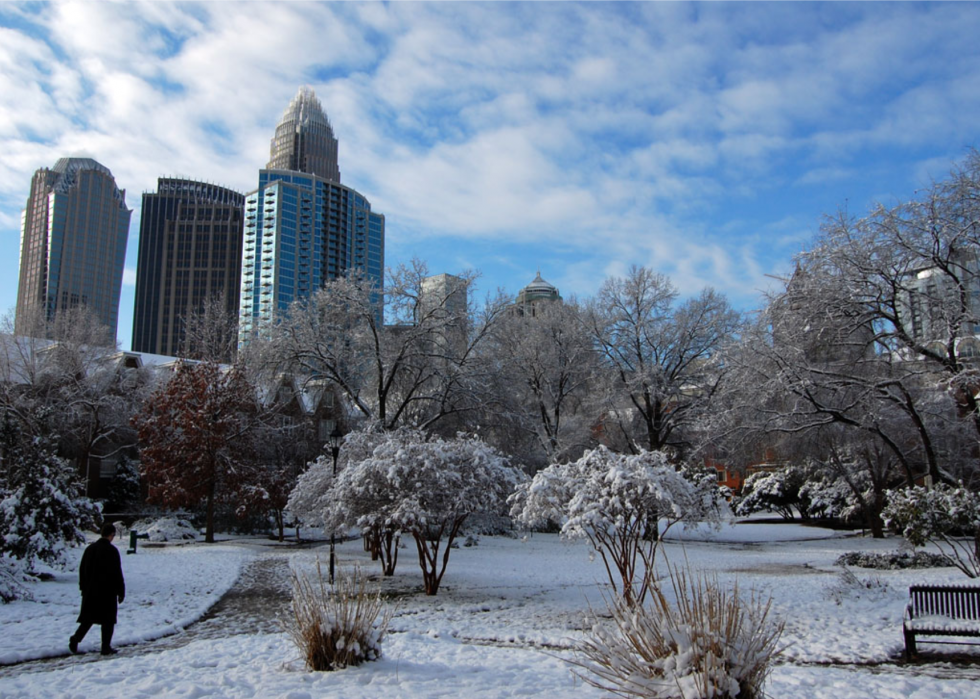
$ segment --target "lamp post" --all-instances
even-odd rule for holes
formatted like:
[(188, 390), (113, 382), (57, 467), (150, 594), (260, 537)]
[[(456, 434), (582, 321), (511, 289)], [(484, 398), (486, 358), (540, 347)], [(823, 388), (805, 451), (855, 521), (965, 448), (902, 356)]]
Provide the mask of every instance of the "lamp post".
[[(335, 425), (334, 429), (329, 436), (329, 442), (332, 459), (332, 473), (335, 481), (337, 471), (337, 463), (343, 434), (340, 430), (339, 425)], [(334, 583), (335, 577), (335, 533), (331, 531), (329, 566), (329, 579), (331, 587)]]

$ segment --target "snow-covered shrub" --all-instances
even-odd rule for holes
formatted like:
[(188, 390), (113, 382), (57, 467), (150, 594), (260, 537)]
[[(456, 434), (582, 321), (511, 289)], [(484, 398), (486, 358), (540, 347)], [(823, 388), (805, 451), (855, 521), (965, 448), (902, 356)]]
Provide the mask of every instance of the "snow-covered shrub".
[(380, 598), (380, 591), (368, 591), (366, 578), (356, 568), (351, 575), (343, 573), (337, 576), (335, 587), (325, 583), (318, 559), (315, 580), (300, 572), (293, 572), (293, 622), (288, 631), (302, 654), (307, 668), (312, 671), (330, 671), (381, 658), (383, 640), (391, 615)]
[(945, 555), (922, 551), (897, 551), (890, 553), (881, 553), (860, 551), (844, 553), (834, 563), (839, 566), (849, 566), (882, 570), (918, 569), (953, 566), (953, 564)]
[(110, 478), (106, 487), (106, 494), (103, 504), (103, 511), (107, 513), (122, 513), (139, 504), (140, 496), (139, 462), (123, 458), (118, 462), (115, 474)]
[(660, 588), (654, 589), (647, 604), (631, 606), (618, 597), (609, 604), (612, 626), (597, 619), (588, 638), (577, 647), (577, 658), (571, 661), (580, 677), (590, 685), (620, 696), (654, 699), (756, 699), (763, 696), (763, 684), (782, 650), (779, 645), (784, 623), (771, 618), (771, 600), (754, 593), (747, 598), (740, 595), (737, 584), (730, 590), (722, 589), (717, 581), (698, 574), (691, 582), (683, 572), (671, 571), (671, 578), (677, 603), (672, 605)]
[(736, 515), (746, 516), (759, 511), (775, 512), (787, 520), (794, 520), (794, 509), (805, 519), (809, 514), (806, 503), (801, 501), (801, 488), (806, 484), (806, 474), (802, 466), (790, 465), (775, 471), (759, 471), (748, 476), (744, 482), (736, 506)]
[(841, 572), (834, 584), (828, 590), (828, 596), (839, 607), (845, 599), (854, 598), (870, 598), (881, 599), (889, 595), (888, 583), (875, 576), (860, 578), (852, 571), (845, 567)]
[(575, 462), (551, 466), (538, 472), (531, 481), (520, 485), (510, 499), (512, 517), (524, 526), (535, 527), (549, 521), (562, 522), (561, 535), (565, 538), (586, 538), (601, 557), (613, 588), (629, 603), (642, 601), (652, 581), (651, 573), (658, 544), (664, 531), (677, 522), (718, 522), (730, 513), (712, 474), (687, 478), (673, 467), (662, 452), (644, 452), (634, 455), (615, 454), (601, 445)]
[(954, 566), (971, 578), (980, 578), (980, 494), (971, 491), (961, 485), (954, 487), (944, 484), (940, 484), (931, 490), (919, 487), (888, 492), (888, 502), (883, 513), (883, 517), (887, 525), (897, 530), (914, 546), (923, 546), (930, 543), (938, 547)]
[(32, 595), (26, 585), (29, 579), (25, 569), (25, 562), (0, 554), (0, 601), (7, 603), (17, 599), (32, 599)]
[(132, 528), (148, 535), (148, 540), (154, 542), (167, 542), (196, 540), (199, 532), (188, 520), (178, 517), (170, 516), (162, 517), (152, 520), (141, 520), (133, 524)]

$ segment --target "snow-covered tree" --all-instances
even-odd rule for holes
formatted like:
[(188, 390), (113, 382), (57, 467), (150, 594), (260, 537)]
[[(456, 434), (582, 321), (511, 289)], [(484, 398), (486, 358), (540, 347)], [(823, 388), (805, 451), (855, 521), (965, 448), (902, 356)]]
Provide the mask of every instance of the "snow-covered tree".
[(214, 362), (203, 362), (198, 364), (181, 363), (169, 381), (158, 389), (134, 420), (138, 430), (141, 447), (141, 466), (148, 485), (149, 500), (173, 507), (195, 506), (204, 503), (206, 510), (206, 542), (213, 543), (215, 506), (218, 498), (231, 495), (248, 482), (246, 466), (255, 454), (249, 438), (254, 433), (260, 415), (256, 392), (239, 367), (224, 370)]
[[(136, 435), (129, 421), (146, 395), (149, 378), (146, 371), (129, 368), (124, 365), (107, 329), (85, 307), (61, 312), (51, 322), (26, 322), (27, 327), (36, 329), (34, 338), (0, 334), (0, 403), (30, 433), (47, 437), (57, 434), (59, 438), (53, 444), (58, 455), (73, 462), (80, 474), (92, 483), (97, 480), (100, 461), (114, 458), (135, 446)], [(43, 426), (47, 433), (40, 435), (41, 425), (33, 424), (30, 419), (40, 411), (48, 414)], [(13, 330), (13, 320), (6, 318), (0, 321), (0, 330)]]
[[(436, 595), (447, 566), (452, 545), (470, 514), (500, 511), (522, 475), (520, 471), (507, 465), (507, 460), (477, 437), (461, 435), (451, 439), (434, 438), (429, 440), (419, 431), (405, 428), (363, 439), (362, 445), (377, 438), (377, 443), (364, 458), (349, 461), (335, 479), (326, 473), (332, 466), (327, 457), (317, 460), (300, 480), (290, 502), (290, 511), (320, 511), (319, 518), (330, 531), (359, 526), (365, 533), (393, 536), (400, 532), (411, 536), (415, 542), (426, 594)], [(394, 567), (394, 558), (382, 564)]]
[(980, 578), (980, 494), (964, 487), (941, 484), (931, 489), (918, 487), (888, 492), (888, 501), (883, 514), (888, 525), (896, 529), (914, 546), (923, 546), (930, 543), (938, 547), (950, 562), (970, 578)]
[(582, 309), (573, 300), (562, 302), (540, 304), (533, 315), (511, 314), (497, 325), (490, 351), (499, 368), (495, 373), (496, 397), (490, 412), (503, 423), (499, 429), (513, 449), (517, 435), (524, 435), (532, 444), (525, 462), (545, 464), (576, 457), (592, 440), (591, 429), (601, 412), (597, 406), (595, 387), (599, 357), (582, 317)]
[(678, 292), (668, 278), (647, 268), (633, 266), (625, 278), (614, 277), (607, 279), (588, 309), (588, 323), (595, 342), (612, 374), (611, 382), (617, 399), (608, 412), (606, 430), (622, 430), (631, 449), (634, 445), (653, 451), (670, 448), (682, 453), (692, 445), (691, 426), (711, 403), (722, 373), (722, 365), (714, 361), (725, 344), (734, 339), (742, 324), (741, 315), (733, 310), (723, 295), (711, 289), (678, 304)]
[(653, 580), (654, 559), (662, 533), (678, 522), (698, 522), (717, 523), (730, 513), (714, 476), (699, 473), (689, 478), (671, 466), (663, 452), (643, 452), (633, 455), (616, 454), (603, 446), (586, 453), (576, 462), (553, 465), (537, 473), (531, 481), (521, 484), (510, 499), (512, 517), (525, 526), (534, 527), (550, 521), (561, 524), (561, 535), (566, 538), (585, 538), (602, 558), (611, 584), (629, 604), (641, 604)]
[(783, 293), (774, 298), (747, 348), (757, 359), (754, 376), (741, 381), (766, 410), (754, 413), (736, 407), (736, 413), (764, 419), (766, 430), (798, 433), (832, 424), (870, 436), (884, 446), (910, 486), (924, 473), (937, 483), (980, 478), (972, 450), (980, 430), (976, 359), (980, 349), (976, 335), (980, 322), (980, 207), (980, 154), (974, 151), (948, 179), (935, 183), (906, 202), (893, 207), (877, 206), (860, 219), (843, 213), (827, 219), (811, 249), (798, 257), (798, 267)]
[(456, 422), (481, 410), (487, 401), (486, 388), (489, 384), (479, 373), (486, 368), (474, 352), (500, 317), (506, 304), (499, 299), (487, 303), (480, 313), (470, 313), (468, 304), (458, 304), (459, 298), (468, 299), (475, 275), (460, 276), (460, 287), (437, 292), (425, 284), (429, 274), (423, 262), (416, 261), (389, 271), (383, 291), (356, 274), (331, 280), (311, 298), (295, 302), (267, 337), (258, 336), (253, 342), (263, 346), (255, 351), (274, 361), (284, 370), (331, 380), (355, 412), (390, 429), (403, 424), (420, 425), (431, 431), (437, 423)]
[[(55, 455), (53, 447), (46, 437), (23, 434), (9, 412), (5, 412), (0, 420), (0, 459), (3, 467), (0, 471), (0, 554), (21, 561), (29, 572), (38, 560), (51, 565), (63, 565), (67, 548), (84, 542), (83, 528), (92, 529), (100, 519), (98, 508), (81, 493), (81, 487), (73, 468), (64, 460)], [(37, 415), (34, 424), (44, 423), (45, 415)]]

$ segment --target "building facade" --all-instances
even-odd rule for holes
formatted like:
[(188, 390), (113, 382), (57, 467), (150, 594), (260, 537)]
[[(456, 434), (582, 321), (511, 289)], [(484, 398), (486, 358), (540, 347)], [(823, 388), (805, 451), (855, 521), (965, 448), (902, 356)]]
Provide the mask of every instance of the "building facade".
[(469, 282), (461, 277), (445, 273), (424, 278), (421, 283), (419, 308), (417, 310), (416, 324), (423, 322), (436, 328), (434, 339), (436, 344), (449, 351), (449, 357), (458, 358), (463, 355), (467, 347), (469, 326), (468, 315), (468, 300)]
[(143, 193), (132, 345), (132, 351), (174, 356), (182, 354), (185, 319), (202, 308), (209, 299), (221, 298), (230, 317), (237, 317), (240, 287), (244, 194), (211, 184), (181, 179), (159, 178), (156, 192)]
[(29, 198), (23, 214), (20, 254), (20, 274), (16, 313), (16, 332), (21, 335), (36, 335), (39, 329), (37, 321), (52, 321), (58, 312), (80, 307), (87, 307), (115, 337), (127, 241), (132, 211), (125, 204), (125, 190), (119, 189), (109, 169), (91, 158), (61, 158), (52, 169), (38, 169), (33, 178)]
[(288, 133), (294, 134), (292, 152), (296, 157), (289, 162), (308, 169), (260, 169), (258, 189), (245, 196), (245, 207), (239, 314), (239, 343), (245, 343), (252, 334), (287, 309), (293, 301), (310, 297), (327, 282), (352, 270), (357, 270), (380, 291), (383, 287), (385, 217), (373, 211), (367, 197), (339, 182), (339, 168), (319, 165), (336, 161), (336, 139), (320, 137), (327, 120), (313, 91), (303, 87), (291, 104), (277, 127), (272, 143), (272, 164), (286, 163), (276, 154), (290, 152)]

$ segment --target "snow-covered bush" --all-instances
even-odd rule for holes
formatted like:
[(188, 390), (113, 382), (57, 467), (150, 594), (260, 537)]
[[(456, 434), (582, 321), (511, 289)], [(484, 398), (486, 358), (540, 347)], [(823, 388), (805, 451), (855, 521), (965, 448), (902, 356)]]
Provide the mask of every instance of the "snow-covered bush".
[(781, 651), (779, 644), (784, 624), (772, 618), (770, 600), (753, 593), (747, 598), (741, 597), (737, 584), (730, 590), (722, 589), (717, 581), (699, 574), (691, 582), (683, 572), (670, 571), (677, 604), (670, 603), (662, 589), (654, 589), (647, 605), (629, 605), (619, 597), (609, 604), (612, 626), (597, 619), (588, 638), (577, 647), (577, 658), (571, 661), (578, 669), (576, 673), (588, 684), (620, 696), (654, 699), (754, 699), (763, 697), (763, 685)]
[(30, 591), (26, 585), (29, 579), (26, 571), (24, 562), (4, 555), (0, 555), (0, 601), (7, 603), (17, 599), (33, 599)]
[(891, 553), (865, 552), (850, 552), (840, 555), (834, 564), (841, 566), (849, 566), (882, 570), (918, 569), (953, 566), (952, 562), (944, 555), (921, 551), (896, 551)]
[(168, 542), (192, 540), (196, 540), (199, 532), (188, 520), (178, 517), (170, 516), (149, 520), (141, 520), (133, 524), (132, 528), (148, 535), (148, 540), (154, 542)]
[(980, 494), (971, 491), (961, 485), (956, 487), (941, 484), (932, 489), (918, 487), (888, 492), (888, 502), (883, 513), (883, 517), (887, 525), (897, 530), (914, 546), (919, 547), (930, 543), (938, 547), (954, 566), (971, 578), (980, 578)]
[(350, 444), (359, 460), (349, 460), (334, 479), (330, 460), (322, 458), (313, 463), (294, 489), (288, 509), (309, 520), (321, 522), (328, 533), (358, 527), (367, 536), (380, 540), (383, 568), (388, 572), (385, 556), (390, 557), (390, 571), (394, 569), (398, 533), (410, 535), (416, 543), (426, 594), (436, 595), (448, 562), (448, 551), (470, 514), (500, 511), (523, 474), (509, 466), (505, 458), (477, 437), (463, 435), (447, 440), (437, 438), (427, 441), (424, 433), (406, 428), (375, 435), (348, 439), (343, 448)]
[(315, 580), (301, 572), (293, 572), (293, 622), (288, 631), (302, 654), (307, 668), (312, 671), (330, 671), (381, 658), (382, 644), (391, 615), (380, 598), (380, 591), (368, 591), (366, 579), (356, 568), (352, 574), (340, 573), (334, 586), (325, 583), (318, 559)]
[(804, 518), (808, 518), (809, 514), (806, 503), (801, 501), (800, 491), (806, 482), (806, 474), (801, 466), (791, 465), (774, 471), (759, 471), (748, 476), (744, 482), (736, 506), (736, 513), (740, 516), (746, 516), (759, 511), (775, 512), (788, 521), (794, 519), (794, 509)]
[(537, 473), (531, 481), (520, 485), (510, 499), (512, 517), (524, 526), (535, 527), (550, 521), (560, 522), (562, 538), (586, 538), (601, 557), (614, 590), (619, 591), (626, 603), (642, 602), (651, 582), (655, 554), (663, 532), (677, 522), (718, 522), (730, 513), (713, 475), (698, 474), (689, 479), (675, 469), (662, 452), (644, 452), (634, 455), (617, 454), (601, 446), (574, 462), (551, 466)]
[(845, 567), (841, 572), (834, 584), (829, 587), (827, 594), (832, 601), (839, 606), (847, 599), (855, 598), (874, 599), (883, 599), (889, 595), (889, 585), (876, 576), (860, 578), (852, 571)]

